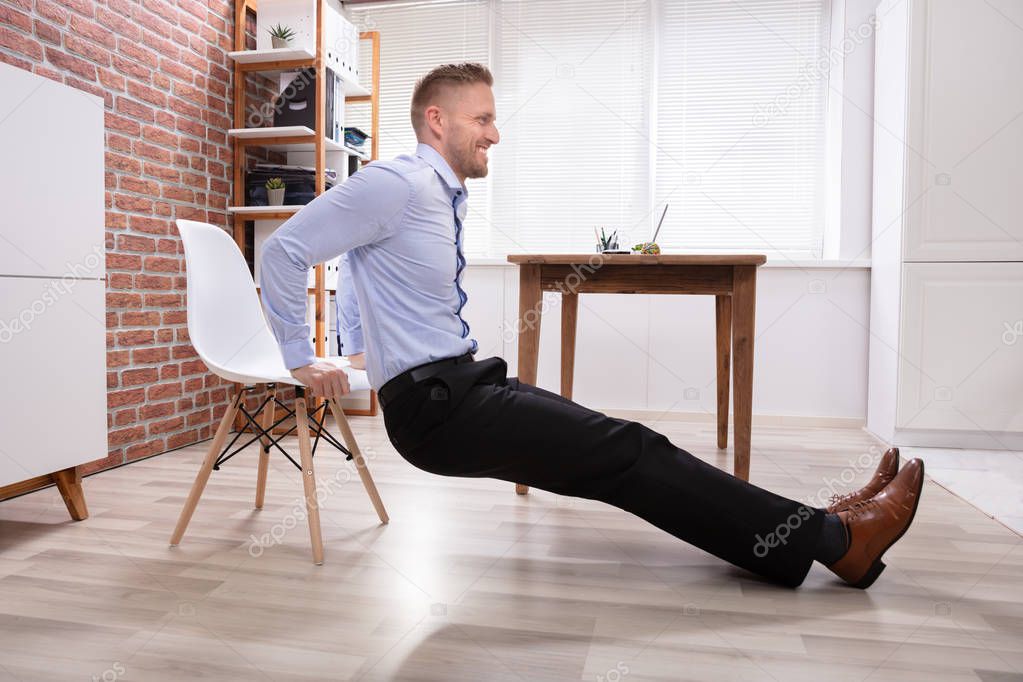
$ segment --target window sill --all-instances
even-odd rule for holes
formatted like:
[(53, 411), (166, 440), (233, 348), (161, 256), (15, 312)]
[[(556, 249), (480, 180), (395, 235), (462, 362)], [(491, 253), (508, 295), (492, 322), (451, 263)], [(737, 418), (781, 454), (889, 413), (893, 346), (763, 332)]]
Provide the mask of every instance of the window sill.
[(816, 260), (800, 258), (787, 259), (781, 256), (769, 256), (768, 261), (763, 267), (773, 268), (804, 269), (871, 269), (871, 259), (830, 259)]
[[(851, 269), (859, 269), (868, 270), (872, 267), (870, 259), (853, 259), (847, 260), (837, 259), (815, 260), (800, 258), (789, 259), (779, 255), (769, 255), (767, 263), (762, 267), (776, 269), (832, 269), (836, 270)], [(515, 267), (504, 258), (493, 257), (467, 257), (467, 265), (471, 267)]]

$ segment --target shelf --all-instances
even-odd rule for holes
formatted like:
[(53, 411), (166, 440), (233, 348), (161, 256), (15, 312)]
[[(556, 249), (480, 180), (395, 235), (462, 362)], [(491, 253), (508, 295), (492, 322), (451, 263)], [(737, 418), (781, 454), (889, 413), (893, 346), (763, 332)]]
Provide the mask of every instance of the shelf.
[[(228, 130), (228, 135), (248, 145), (258, 145), (274, 151), (314, 151), (315, 131), (305, 126), (282, 126), (284, 127), (237, 128)], [(327, 152), (339, 152), (358, 157), (363, 160), (369, 160), (369, 156), (364, 152), (358, 151), (329, 138), (325, 138), (325, 148)]]
[(353, 79), (347, 74), (343, 72), (337, 72), (339, 76), (344, 83), (345, 100), (357, 97), (369, 97), (372, 92)]
[[(267, 76), (286, 71), (292, 71), (315, 66), (315, 55), (303, 48), (280, 48), (278, 49), (250, 50), (229, 52), (228, 56), (242, 66), (242, 71), (259, 73)], [(371, 92), (344, 72), (336, 72), (343, 82), (346, 99), (370, 97)]]
[[(332, 294), (336, 295), (337, 288), (325, 287), (326, 294)], [(307, 295), (312, 295), (316, 293), (316, 289), (313, 287), (307, 287)], [(261, 294), (261, 288), (257, 286), (256, 288), (257, 294)]]
[[(228, 52), (228, 57), (240, 64), (246, 66), (245, 71), (257, 71), (267, 73), (286, 71), (313, 65), (315, 57), (313, 53), (303, 48), (280, 48), (276, 49), (250, 50)], [(308, 61), (307, 65), (294, 64), (294, 62)]]
[(282, 206), (228, 206), (227, 211), (231, 214), (243, 216), (250, 220), (271, 219), (286, 219), (298, 212), (304, 205), (284, 205)]

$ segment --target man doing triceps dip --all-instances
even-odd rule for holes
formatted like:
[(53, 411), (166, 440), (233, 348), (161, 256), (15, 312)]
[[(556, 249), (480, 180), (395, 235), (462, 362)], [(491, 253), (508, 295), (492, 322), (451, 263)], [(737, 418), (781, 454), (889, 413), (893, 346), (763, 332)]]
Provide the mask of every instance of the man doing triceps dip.
[(554, 493), (599, 500), (631, 512), (671, 534), (740, 567), (788, 586), (799, 586), (815, 559), (853, 586), (867, 588), (883, 570), (882, 555), (908, 529), (921, 496), (923, 463), (914, 459), (899, 469), (898, 452), (889, 450), (868, 485), (821, 510), (778, 496), (722, 471), (672, 444), (666, 437), (638, 423), (606, 416), (548, 391), (506, 377), (506, 363), (499, 357), (475, 360), (477, 345), (461, 313), (467, 299), (460, 282), (465, 265), (462, 244), (467, 195), (465, 180), (487, 175), (489, 147), (499, 142), (491, 74), (482, 64), (440, 65), (417, 82), (410, 112), (418, 143), (415, 153), (371, 164), (317, 198), (282, 225), (264, 245), (261, 266), (262, 298), (288, 369), (315, 394), (330, 399), (348, 393), (347, 375), (333, 364), (316, 362), (305, 319), (307, 272), (311, 266), (342, 254), (342, 353), (364, 361), (370, 383), (378, 391), (389, 439), (400, 454), (416, 467), (440, 475), (494, 478), (540, 488)]

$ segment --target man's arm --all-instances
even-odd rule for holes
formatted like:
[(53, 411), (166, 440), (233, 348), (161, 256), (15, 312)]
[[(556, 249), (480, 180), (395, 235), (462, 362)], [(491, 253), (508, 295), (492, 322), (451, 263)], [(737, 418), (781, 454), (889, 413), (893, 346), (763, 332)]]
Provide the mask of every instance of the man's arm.
[(341, 256), (339, 263), (337, 302), (337, 309), (338, 331), (340, 338), (340, 354), (349, 358), (353, 366), (363, 370), (365, 349), (360, 313), (352, 279), (350, 265), (346, 254)]
[(285, 223), (264, 243), (261, 258), (261, 292), (269, 323), (278, 342), (287, 368), (318, 395), (332, 398), (347, 392), (347, 377), (333, 365), (316, 365), (314, 350), (306, 318), (308, 269), (316, 264), (331, 259), (355, 247), (379, 241), (387, 237), (401, 218), (409, 198), (409, 188), (405, 179), (388, 169), (371, 165), (363, 169), (338, 186), (318, 197)]

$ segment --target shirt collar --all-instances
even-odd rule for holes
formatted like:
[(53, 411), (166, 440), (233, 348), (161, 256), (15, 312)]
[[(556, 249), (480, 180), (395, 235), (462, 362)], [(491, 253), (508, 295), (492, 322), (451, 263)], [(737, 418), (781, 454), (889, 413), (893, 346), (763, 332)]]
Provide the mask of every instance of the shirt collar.
[(416, 154), (430, 165), (444, 181), (449, 189), (467, 194), (466, 188), (459, 181), (455, 174), (447, 162), (438, 151), (431, 146), (425, 143), (417, 143)]

